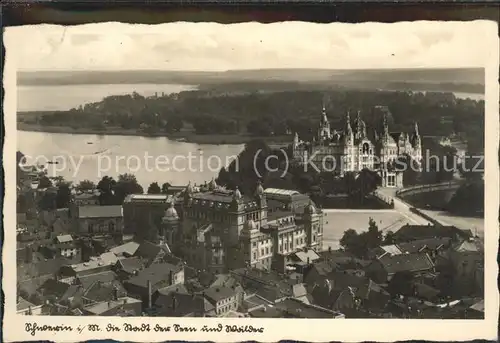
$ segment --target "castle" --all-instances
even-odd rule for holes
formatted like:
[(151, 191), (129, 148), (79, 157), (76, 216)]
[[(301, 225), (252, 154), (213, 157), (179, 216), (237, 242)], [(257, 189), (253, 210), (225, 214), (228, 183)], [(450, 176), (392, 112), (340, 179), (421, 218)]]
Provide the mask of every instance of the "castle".
[(367, 133), (367, 128), (358, 111), (356, 118), (352, 124), (349, 112), (346, 116), (344, 129), (338, 131), (331, 128), (324, 105), (317, 133), (312, 142), (302, 142), (296, 132), (292, 145), (293, 159), (301, 165), (310, 165), (323, 172), (331, 172), (337, 175), (341, 176), (348, 172), (358, 172), (366, 168), (378, 172), (382, 179), (382, 187), (403, 187), (403, 172), (390, 167), (394, 164), (397, 158), (408, 154), (416, 163), (416, 167), (421, 169), (422, 153), (422, 142), (416, 122), (412, 134), (401, 132), (390, 132), (386, 112), (382, 119), (382, 133), (375, 129)]

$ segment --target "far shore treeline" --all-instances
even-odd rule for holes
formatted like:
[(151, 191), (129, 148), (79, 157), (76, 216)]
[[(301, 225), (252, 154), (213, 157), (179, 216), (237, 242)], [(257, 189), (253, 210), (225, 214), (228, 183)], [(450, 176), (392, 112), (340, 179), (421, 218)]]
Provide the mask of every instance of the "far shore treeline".
[(235, 87), (231, 89), (225, 86), (211, 89), (204, 87), (198, 90), (147, 97), (134, 93), (129, 95), (109, 96), (99, 102), (85, 104), (67, 111), (18, 113), (18, 125), (20, 129), (26, 128), (41, 131), (47, 131), (75, 133), (81, 130), (98, 134), (115, 133), (121, 131), (144, 135), (181, 137), (215, 135), (220, 136), (220, 142), (225, 142), (224, 137), (228, 137), (228, 142), (235, 142), (234, 137), (240, 137), (240, 143), (248, 142), (253, 137), (263, 138), (267, 141), (283, 141), (296, 131), (303, 140), (310, 140), (315, 131), (323, 105), (325, 105), (332, 127), (342, 129), (346, 112), (359, 110), (369, 129), (378, 128), (380, 118), (374, 112), (375, 106), (387, 106), (391, 114), (390, 131), (411, 131), (416, 120), (422, 136), (449, 136), (457, 133), (460, 139), (468, 144), (468, 150), (475, 153), (482, 153), (484, 149), (484, 101), (457, 98), (451, 93), (331, 89), (305, 90), (305, 86), (292, 90), (273, 90), (269, 86), (263, 90), (250, 90), (244, 87)]

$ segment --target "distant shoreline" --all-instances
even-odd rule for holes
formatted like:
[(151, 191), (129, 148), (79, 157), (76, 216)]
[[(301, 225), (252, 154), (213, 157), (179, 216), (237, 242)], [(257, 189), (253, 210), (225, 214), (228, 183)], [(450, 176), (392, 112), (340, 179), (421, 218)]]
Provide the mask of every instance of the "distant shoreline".
[(112, 128), (102, 131), (85, 128), (80, 128), (76, 129), (65, 126), (42, 126), (17, 122), (17, 131), (53, 133), (83, 135), (101, 135), (130, 136), (150, 138), (166, 138), (173, 141), (198, 144), (229, 145), (227, 144), (236, 145), (243, 144), (256, 139), (264, 139), (269, 145), (284, 145), (292, 142), (293, 136), (261, 137), (239, 134), (241, 135), (231, 134), (210, 134), (202, 135), (191, 132), (182, 132), (170, 134), (160, 132), (156, 133), (147, 133), (132, 129)]

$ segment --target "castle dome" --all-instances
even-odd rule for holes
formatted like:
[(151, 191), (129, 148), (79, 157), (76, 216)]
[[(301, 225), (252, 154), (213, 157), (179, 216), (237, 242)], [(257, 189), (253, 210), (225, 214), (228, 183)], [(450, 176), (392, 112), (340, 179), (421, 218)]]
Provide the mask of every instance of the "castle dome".
[(177, 212), (174, 206), (174, 201), (172, 201), (169, 208), (166, 210), (164, 215), (163, 220), (177, 220), (179, 217)]
[(304, 208), (304, 213), (307, 214), (314, 214), (318, 211), (317, 210), (312, 201)]

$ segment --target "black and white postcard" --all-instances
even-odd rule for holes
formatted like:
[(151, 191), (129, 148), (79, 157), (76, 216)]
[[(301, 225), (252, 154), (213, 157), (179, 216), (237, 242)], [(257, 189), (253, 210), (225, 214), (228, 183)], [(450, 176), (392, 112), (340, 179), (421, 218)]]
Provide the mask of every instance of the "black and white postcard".
[(318, 24), (302, 22), (221, 24), (184, 22), (156, 25), (107, 23), (72, 26), (42, 25), (12, 27), (5, 30), (5, 178), (3, 272), (5, 303), (4, 334), (5, 341), (78, 341), (107, 338), (131, 341), (200, 340), (221, 341), (278, 341), (283, 339), (322, 341), (467, 340), (496, 337), (498, 317), (497, 267), (499, 190), (498, 26), (490, 21), (337, 24)]

